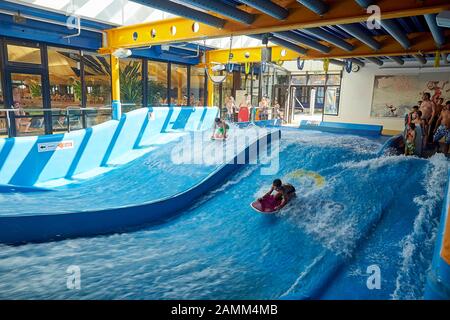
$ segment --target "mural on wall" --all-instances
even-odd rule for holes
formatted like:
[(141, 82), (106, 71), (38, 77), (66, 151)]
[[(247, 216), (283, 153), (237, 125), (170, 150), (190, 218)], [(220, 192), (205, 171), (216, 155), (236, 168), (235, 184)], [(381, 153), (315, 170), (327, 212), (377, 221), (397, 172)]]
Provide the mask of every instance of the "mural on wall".
[(423, 93), (429, 91), (434, 101), (440, 97), (444, 98), (444, 102), (450, 99), (450, 73), (437, 72), (435, 73), (426, 73), (411, 75), (385, 75), (375, 76), (371, 113), (371, 117), (384, 117), (403, 118), (405, 114), (409, 112), (413, 106), (417, 105), (421, 102)]

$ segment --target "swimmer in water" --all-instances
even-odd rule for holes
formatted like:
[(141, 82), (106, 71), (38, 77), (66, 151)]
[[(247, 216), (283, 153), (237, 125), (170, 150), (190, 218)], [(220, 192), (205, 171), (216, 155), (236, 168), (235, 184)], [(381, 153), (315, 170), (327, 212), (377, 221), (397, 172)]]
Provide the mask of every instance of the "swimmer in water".
[(279, 179), (275, 179), (272, 184), (271, 189), (263, 196), (264, 197), (259, 199), (260, 201), (264, 198), (273, 195), (271, 194), (275, 191), (277, 192), (274, 197), (277, 199), (281, 199), (281, 203), (276, 207), (275, 206), (274, 210), (278, 210), (282, 208), (295, 196), (295, 191), (296, 193), (295, 187), (290, 184), (283, 184), (281, 180)]

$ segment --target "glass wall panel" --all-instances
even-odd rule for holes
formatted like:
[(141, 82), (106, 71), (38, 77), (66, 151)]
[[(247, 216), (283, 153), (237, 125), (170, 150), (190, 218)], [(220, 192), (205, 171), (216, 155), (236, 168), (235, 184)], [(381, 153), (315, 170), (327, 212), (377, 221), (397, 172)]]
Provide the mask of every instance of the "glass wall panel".
[(162, 62), (148, 61), (148, 72), (147, 95), (147, 106), (159, 106), (168, 104), (167, 97), (167, 86), (168, 82), (167, 73), (168, 64)]
[(48, 47), (48, 59), (49, 73), (50, 91), (51, 107), (55, 109), (52, 113), (52, 123), (53, 131), (66, 131), (68, 128), (68, 121), (71, 121), (70, 126), (71, 130), (82, 128), (82, 124), (80, 112), (76, 110), (70, 111), (72, 109), (81, 107), (82, 95), (81, 75), (80, 64), (80, 55), (79, 51), (53, 47)]
[(204, 68), (191, 67), (190, 78), (190, 92), (189, 106), (205, 106), (204, 98), (205, 94), (205, 72)]
[(45, 133), (44, 115), (42, 110), (43, 106), (42, 83), (41, 76), (37, 75), (20, 73), (12, 73), (11, 76), (14, 114), (13, 117), (16, 128), (16, 136), (35, 135), (40, 135)]
[(327, 85), (334, 85), (339, 86), (341, 81), (341, 75), (339, 74), (329, 74), (327, 80)]
[(324, 114), (329, 115), (333, 115), (337, 116), (338, 115), (339, 107), (339, 87), (328, 87), (326, 92), (325, 99)]
[[(0, 135), (2, 136), (7, 134), (7, 123), (6, 112), (4, 111), (0, 111)], [(1, 60), (0, 62), (0, 109), (5, 109), (4, 93), (3, 90), (2, 86), (3, 78)]]
[(142, 83), (142, 59), (133, 59), (120, 59), (120, 91), (122, 107), (122, 112), (128, 112), (142, 107), (143, 98)]
[(309, 76), (308, 85), (325, 85), (326, 74), (319, 74), (317, 75), (311, 75)]
[(85, 115), (86, 127), (88, 127), (107, 121), (111, 119), (111, 110), (101, 110), (98, 108), (111, 107), (111, 76), (110, 57), (101, 55), (94, 53), (87, 53), (85, 52), (83, 57), (84, 67), (84, 72), (86, 99), (86, 107), (95, 109), (85, 111)]
[(40, 48), (37, 46), (33, 47), (16, 45), (11, 44), (7, 44), (7, 58), (9, 62), (37, 64), (41, 64), (41, 55)]
[(183, 65), (171, 64), (171, 99), (170, 104), (177, 106), (188, 106), (187, 89), (187, 66)]
[(292, 75), (291, 84), (294, 85), (306, 85), (307, 83), (307, 76), (305, 75), (294, 75), (293, 77)]

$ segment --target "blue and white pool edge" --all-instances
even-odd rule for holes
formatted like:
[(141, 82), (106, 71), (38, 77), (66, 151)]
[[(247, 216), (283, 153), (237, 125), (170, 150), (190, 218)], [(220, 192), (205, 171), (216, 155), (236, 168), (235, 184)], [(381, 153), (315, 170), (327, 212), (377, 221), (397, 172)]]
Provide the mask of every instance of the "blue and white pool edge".
[[(267, 150), (261, 150), (261, 146), (269, 147), (275, 140), (281, 139), (281, 130), (274, 130), (259, 137), (234, 156), (232, 161), (220, 166), (204, 179), (192, 187), (180, 193), (159, 200), (128, 206), (95, 211), (87, 211), (59, 214), (50, 214), (15, 216), (0, 216), (0, 243), (12, 245), (18, 245), (26, 243), (34, 243), (45, 242), (70, 238), (84, 237), (121, 232), (132, 231), (148, 225), (164, 221), (176, 215), (180, 210), (185, 209), (191, 205), (201, 196), (224, 182), (228, 176), (232, 174), (246, 163), (250, 163), (250, 150), (257, 150), (258, 154)], [(245, 163), (241, 165), (238, 159), (245, 159)]]
[(427, 280), (425, 290), (425, 299), (430, 300), (450, 300), (450, 265), (446, 262), (442, 256), (442, 251), (450, 248), (444, 248), (444, 242), (445, 236), (449, 237), (449, 235), (445, 233), (449, 231), (448, 224), (450, 223), (449, 219), (450, 201), (450, 169), (447, 175), (448, 176), (443, 207), (434, 249), (433, 258), (430, 270), (427, 276)]
[[(162, 135), (173, 131), (175, 126), (178, 130), (193, 131), (200, 131), (209, 129), (218, 113), (218, 109), (214, 107), (163, 107), (138, 109), (121, 115), (120, 120), (111, 120), (89, 128), (61, 134), (28, 137), (6, 138), (0, 139), (0, 185), (35, 186), (52, 180), (63, 179), (69, 180), (80, 174), (100, 168), (107, 168), (110, 163), (131, 151), (140, 152), (156, 141)], [(61, 142), (64, 147), (57, 147)]]
[(301, 120), (299, 128), (305, 130), (315, 130), (324, 132), (350, 134), (354, 134), (374, 136), (378, 136), (382, 134), (383, 127), (382, 125), (360, 124), (351, 123), (331, 122), (315, 121)]

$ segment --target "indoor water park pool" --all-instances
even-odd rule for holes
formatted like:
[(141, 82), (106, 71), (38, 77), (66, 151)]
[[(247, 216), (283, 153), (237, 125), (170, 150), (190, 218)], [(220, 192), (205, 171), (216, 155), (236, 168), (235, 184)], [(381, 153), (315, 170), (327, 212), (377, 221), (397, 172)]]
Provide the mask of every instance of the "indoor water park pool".
[[(429, 159), (378, 154), (385, 139), (297, 130), (282, 130), (278, 172), (271, 174), (261, 175), (261, 165), (245, 165), (189, 207), (167, 221), (147, 226), (132, 232), (16, 246), (0, 245), (0, 299), (423, 299), (427, 273), (430, 269), (447, 177), (448, 164), (444, 156), (438, 154)], [(178, 192), (183, 184), (203, 179), (215, 166), (187, 166), (168, 163), (167, 153), (183, 140), (179, 140), (163, 150), (151, 152), (123, 167), (87, 181), (55, 191), (51, 197), (61, 194), (61, 202), (54, 207), (59, 211), (66, 200), (83, 210), (85, 200), (100, 206), (111, 202), (108, 187), (123, 184), (116, 195), (121, 201), (138, 202), (153, 194), (155, 198)], [(297, 190), (296, 197), (277, 214), (267, 215), (256, 212), (250, 207), (250, 203), (267, 192), (276, 177), (293, 184)], [(30, 194), (2, 193), (2, 207), (8, 204), (8, 197), (28, 209), (40, 210), (37, 204), (52, 192)], [(381, 289), (370, 290), (366, 284), (368, 277), (367, 268), (375, 264), (381, 271)], [(81, 276), (80, 290), (68, 290), (66, 285), (68, 269), (78, 266)]]

